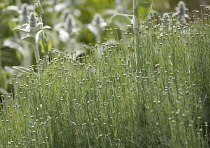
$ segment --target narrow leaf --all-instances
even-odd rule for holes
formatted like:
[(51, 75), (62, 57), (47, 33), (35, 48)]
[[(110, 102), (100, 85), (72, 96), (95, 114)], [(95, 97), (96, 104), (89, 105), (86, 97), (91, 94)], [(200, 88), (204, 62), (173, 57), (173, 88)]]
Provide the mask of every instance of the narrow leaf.
[(9, 6), (4, 10), (7, 11), (13, 11), (18, 13), (19, 9), (18, 6), (11, 5), (13, 6)]
[(5, 71), (3, 70), (1, 70), (0, 80), (1, 84), (0, 82), (0, 87), (4, 89), (7, 89), (8, 85), (7, 75)]
[(36, 40), (36, 42), (37, 44), (42, 36), (42, 34), (40, 34), (44, 31), (42, 30), (38, 31), (36, 34), (36, 38), (35, 36)]
[(47, 49), (48, 51), (51, 50), (52, 46), (52, 43), (50, 38), (48, 36), (48, 40), (47, 43), (48, 41), (47, 45)]
[(3, 43), (3, 46), (6, 46), (17, 50), (24, 56), (25, 55), (25, 51), (23, 47), (17, 42), (15, 42), (10, 38), (6, 39), (5, 39)]
[(43, 27), (43, 29), (51, 29), (51, 27), (46, 25), (46, 26)]
[(35, 44), (35, 39), (32, 37), (23, 37), (25, 38), (20, 38), (23, 40), (28, 42), (32, 44)]
[(15, 28), (11, 30), (15, 31), (19, 31), (29, 33), (30, 32), (29, 29), (25, 29)]
[(39, 44), (41, 48), (41, 52), (44, 53), (45, 51), (45, 47), (44, 43), (45, 45), (44, 38), (40, 38), (39, 40)]
[(22, 73), (30, 74), (34, 74), (36, 75), (38, 74), (34, 72), (34, 71), (24, 67), (18, 66), (13, 66), (12, 68), (17, 70)]
[(99, 34), (98, 33), (98, 28), (95, 26), (91, 24), (88, 24), (87, 26), (90, 31), (95, 35)]

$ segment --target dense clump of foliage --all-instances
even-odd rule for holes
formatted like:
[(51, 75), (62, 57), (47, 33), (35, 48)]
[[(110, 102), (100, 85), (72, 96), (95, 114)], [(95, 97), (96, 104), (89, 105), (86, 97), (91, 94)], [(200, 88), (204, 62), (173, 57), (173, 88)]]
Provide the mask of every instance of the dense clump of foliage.
[[(188, 16), (184, 10), (186, 5), (182, 1), (178, 5), (176, 14), (166, 13), (161, 17), (151, 13), (150, 19), (132, 25), (134, 16), (123, 14), (114, 15), (109, 27), (100, 14), (96, 14), (93, 21), (88, 25), (96, 40), (95, 45), (84, 45), (78, 50), (64, 50), (52, 49), (53, 45), (50, 38), (51, 34), (46, 30), (49, 26), (44, 26), (41, 17), (37, 21), (40, 25), (34, 33), (42, 35), (31, 35), (30, 28), (16, 28), (15, 32), (23, 31), (30, 35), (19, 40), (26, 47), (31, 47), (30, 52), (39, 52), (35, 54), (36, 60), (34, 65), (28, 68), (16, 66), (12, 68), (17, 70), (15, 76), (11, 81), (12, 93), (5, 93), (2, 97), (0, 113), (0, 147), (176, 147), (193, 147), (198, 148), (209, 147), (210, 100), (209, 96), (210, 76), (210, 54), (209, 50), (210, 40), (210, 26), (209, 9), (202, 5), (202, 15), (195, 11)], [(66, 48), (75, 47), (80, 44), (71, 40), (75, 37), (79, 29), (73, 16), (67, 14), (66, 22), (60, 24), (56, 27), (57, 35), (64, 33), (68, 38), (60, 36)], [(41, 9), (40, 5), (35, 5), (37, 9), (33, 15)], [(128, 26), (118, 21), (123, 20), (127, 23), (132, 22)], [(36, 54), (41, 54), (38, 61)], [(120, 25), (122, 29), (115, 27)], [(137, 22), (140, 17), (136, 17)], [(136, 24), (139, 28), (134, 28)], [(26, 22), (30, 26), (30, 22)]]

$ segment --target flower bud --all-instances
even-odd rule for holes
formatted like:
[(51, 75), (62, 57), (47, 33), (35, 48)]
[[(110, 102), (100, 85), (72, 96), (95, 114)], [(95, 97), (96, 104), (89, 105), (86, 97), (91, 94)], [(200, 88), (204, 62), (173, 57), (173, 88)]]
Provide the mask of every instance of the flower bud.
[(43, 11), (40, 1), (38, 1), (38, 2), (34, 4), (34, 12), (39, 18), (43, 13), (45, 11)]

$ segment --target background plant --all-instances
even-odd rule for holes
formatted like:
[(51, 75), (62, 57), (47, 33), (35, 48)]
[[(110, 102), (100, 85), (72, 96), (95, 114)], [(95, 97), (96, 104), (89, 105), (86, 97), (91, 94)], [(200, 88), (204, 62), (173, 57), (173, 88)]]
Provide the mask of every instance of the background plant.
[[(139, 40), (142, 57), (141, 64), (136, 63), (136, 44), (133, 31), (132, 29), (124, 30), (109, 28), (106, 31), (107, 38), (114, 38), (116, 43), (99, 43), (93, 46), (89, 45), (91, 54), (88, 56), (78, 57), (78, 60), (74, 60), (72, 53), (56, 51), (52, 50), (53, 55), (50, 54), (38, 62), (35, 74), (33, 69), (22, 75), (16, 75), (12, 82), (17, 89), (13, 95), (8, 94), (1, 96), (5, 99), (2, 104), (3, 108), (0, 112), (1, 118), (0, 123), (2, 139), (1, 143), (1, 147), (67, 147), (70, 145), (73, 147), (193, 147), (208, 147), (209, 137), (209, 120), (208, 116), (209, 110), (209, 68), (210, 61), (209, 48), (209, 34), (206, 33), (210, 31), (208, 17), (201, 21), (196, 20), (183, 25), (184, 31), (176, 22), (176, 18), (171, 16), (173, 30), (161, 31), (162, 24), (155, 24), (157, 18), (153, 17), (151, 21), (154, 25), (147, 25), (147, 23), (142, 23), (139, 32)], [(101, 47), (107, 49), (98, 57), (95, 56)], [(122, 32), (123, 38), (119, 38), (119, 32)]]
[[(62, 10), (66, 9), (70, 11), (69, 12), (75, 19), (80, 30), (79, 34), (76, 35), (74, 43), (76, 42), (74, 50), (79, 51), (78, 55), (84, 52), (83, 44), (86, 44), (86, 54), (90, 53), (89, 52), (88, 44), (95, 44), (95, 37), (87, 27), (87, 24), (91, 23), (92, 19), (96, 13), (100, 13), (109, 27), (114, 26), (109, 21), (110, 17), (117, 12), (120, 13), (126, 13), (132, 15), (132, 1), (128, 2), (123, 0), (119, 1), (106, 0), (102, 0), (99, 2), (95, 0), (90, 0), (86, 1), (82, 0), (78, 1), (68, 1), (46, 0), (41, 2), (45, 13), (43, 15), (43, 23), (54, 28), (55, 25), (62, 22), (60, 19), (61, 13), (62, 15)], [(1, 44), (1, 53), (2, 67), (4, 72), (6, 70), (7, 75), (6, 78), (8, 79), (1, 80), (2, 84), (5, 83), (2, 81), (7, 81), (6, 83), (9, 85), (11, 78), (11, 73), (15, 72), (9, 67), (14, 66), (21, 66), (28, 67), (35, 64), (35, 59), (34, 55), (26, 50), (29, 49), (27, 42), (20, 40), (25, 34), (14, 33), (12, 29), (22, 25), (22, 21), (26, 20), (23, 12), (24, 8), (28, 8), (28, 14), (33, 11), (33, 4), (38, 1), (28, 0), (6, 0), (1, 2), (0, 3), (0, 17), (1, 19), (0, 26), (3, 30), (0, 32)], [(160, 2), (154, 0), (153, 3), (154, 3), (153, 8), (159, 16), (166, 11), (168, 12), (175, 11), (178, 1), (173, 1), (161, 0), (161, 4), (164, 4), (159, 6)], [(46, 36), (50, 36), (54, 48), (62, 51), (69, 50), (66, 47), (65, 43), (60, 40), (56, 40), (60, 37), (54, 31), (48, 30), (50, 31), (45, 31)], [(199, 6), (201, 4), (210, 4), (206, 1), (197, 1), (195, 2), (200, 4), (196, 4), (194, 2), (192, 6), (191, 3), (187, 3), (187, 7), (191, 10), (195, 9), (200, 9)], [(101, 37), (102, 42), (106, 41), (104, 32)], [(5, 87), (4, 90), (10, 91), (9, 87)], [(44, 50), (42, 49), (42, 53), (46, 54)], [(91, 7), (94, 5), (96, 7)], [(117, 8), (122, 7), (119, 9)]]
[[(169, 14), (169, 29), (162, 29), (164, 22), (155, 15), (151, 15), (150, 20), (143, 21), (138, 31), (137, 42), (132, 28), (120, 29), (111, 28), (115, 25), (110, 23), (102, 37), (100, 42), (96, 44), (94, 35), (88, 30), (87, 25), (91, 23), (92, 17), (85, 19), (84, 12), (93, 16), (96, 12), (95, 8), (87, 10), (81, 9), (87, 4), (81, 0), (80, 6), (76, 4), (67, 9), (83, 32), (74, 36), (79, 43), (89, 43), (91, 39), (93, 44), (77, 47), (89, 52), (88, 54), (76, 57), (76, 53), (59, 47), (67, 47), (65, 43), (58, 41), (57, 50), (53, 49), (35, 65), (27, 69), (22, 67), (15, 67), (24, 72), (14, 76), (11, 82), (14, 87), (12, 95), (3, 91), (0, 115), (0, 132), (1, 136), (0, 147), (66, 147), (70, 146), (75, 147), (193, 147), (209, 147), (209, 141), (209, 81), (209, 30), (209, 11), (206, 6), (202, 7), (204, 15), (200, 17), (198, 11), (193, 11), (188, 23), (177, 24), (177, 17)], [(42, 20), (50, 23), (53, 29), (62, 18), (61, 3), (53, 1), (52, 5), (46, 4), (43, 8), (48, 16), (52, 16), (55, 20)], [(0, 64), (1, 78), (5, 79), (5, 62)], [(98, 9), (107, 23), (111, 15)], [(137, 63), (136, 46), (141, 52), (141, 62)], [(44, 31), (49, 36), (60, 36), (52, 30)], [(11, 29), (20, 25), (11, 20)], [(108, 7), (105, 1), (101, 1), (102, 6), (96, 8)], [(71, 13), (75, 9), (80, 10), (81, 15), (77, 13)], [(80, 40), (85, 32), (88, 39)], [(9, 11), (10, 19), (15, 17)], [(3, 51), (10, 48), (5, 46)], [(90, 1), (91, 5), (97, 1)], [(139, 46), (135, 45), (138, 41)], [(102, 50), (101, 54), (97, 53)]]

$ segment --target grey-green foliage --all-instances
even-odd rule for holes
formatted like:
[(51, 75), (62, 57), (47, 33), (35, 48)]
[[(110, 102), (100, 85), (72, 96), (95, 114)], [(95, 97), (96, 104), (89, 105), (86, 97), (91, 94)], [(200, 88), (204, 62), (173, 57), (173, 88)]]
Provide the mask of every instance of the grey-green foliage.
[(138, 18), (138, 23), (141, 22), (146, 19), (150, 12), (152, 5), (152, 0), (135, 0), (133, 1), (137, 1), (136, 5), (133, 6), (134, 8), (133, 7), (134, 11), (134, 16)]
[[(173, 31), (160, 31), (160, 24), (146, 28), (142, 27), (139, 31), (140, 48), (142, 52), (142, 64), (136, 65), (136, 51), (133, 32), (128, 30), (123, 32), (125, 37), (121, 40), (117, 40), (117, 43), (109, 45), (105, 43), (100, 44), (108, 48), (99, 58), (91, 57), (82, 57), (77, 61), (72, 59), (72, 55), (57, 52), (56, 58), (51, 58), (47, 57), (40, 61), (37, 66), (37, 74), (29, 72), (20, 76), (16, 76), (12, 82), (17, 88), (16, 95), (3, 95), (6, 101), (2, 103), (4, 109), (0, 111), (1, 147), (70, 147), (173, 147), (192, 147), (199, 148), (208, 147), (209, 121), (209, 97), (210, 92), (208, 88), (210, 80), (210, 71), (209, 66), (210, 62), (209, 41), (209, 36), (210, 26), (202, 23), (198, 24), (196, 21), (184, 26), (188, 32), (182, 32), (179, 27), (175, 27)], [(109, 29), (107, 33), (115, 36), (119, 29)], [(91, 52), (96, 55), (98, 46), (93, 46)]]
[[(27, 34), (29, 34), (25, 37), (20, 38), (25, 41), (26, 41), (31, 44), (34, 50), (35, 55), (36, 59), (36, 63), (37, 61), (37, 64), (40, 59), (40, 56), (39, 43), (43, 51), (47, 50), (50, 50), (51, 46), (51, 42), (49, 38), (47, 37), (45, 37), (44, 32), (45, 29), (49, 29), (52, 27), (47, 26), (43, 26), (42, 17), (43, 10), (41, 6), (40, 2), (39, 2), (34, 5), (34, 12), (31, 12), (29, 16), (29, 20), (27, 24), (22, 25), (22, 27), (20, 28), (16, 28), (12, 30), (16, 31), (23, 32)], [(46, 47), (48, 48), (45, 48)]]

